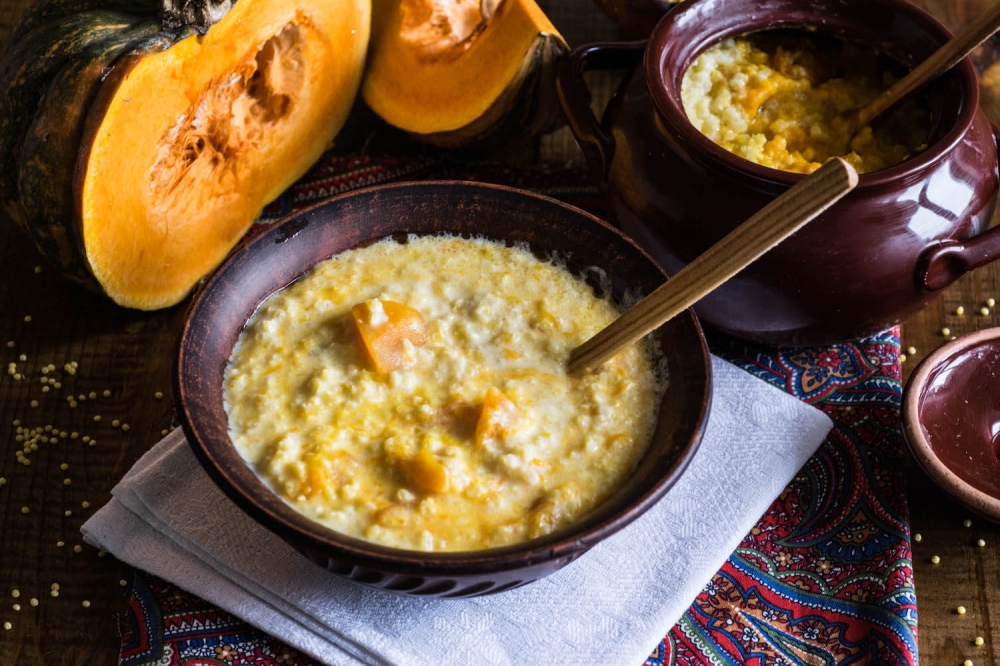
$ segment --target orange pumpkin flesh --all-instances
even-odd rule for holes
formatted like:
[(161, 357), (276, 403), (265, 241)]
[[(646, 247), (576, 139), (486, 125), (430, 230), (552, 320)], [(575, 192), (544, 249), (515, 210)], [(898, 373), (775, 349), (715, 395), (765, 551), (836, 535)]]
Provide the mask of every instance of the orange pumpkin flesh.
[(425, 321), (419, 311), (404, 304), (378, 299), (357, 304), (352, 307), (352, 317), (366, 355), (371, 366), (380, 374), (386, 375), (397, 369), (406, 366), (408, 362), (404, 346), (404, 340), (414, 346), (421, 346), (426, 343), (427, 329)]
[(376, 0), (372, 40), (362, 93), (367, 104), (388, 123), (430, 143), (446, 146), (462, 145), (490, 135), (511, 116), (522, 134), (550, 130), (560, 116), (555, 99), (547, 100), (556, 59), (568, 50), (565, 42), (534, 0)]
[(475, 444), (482, 447), (489, 439), (503, 437), (511, 430), (520, 416), (520, 412), (515, 404), (504, 394), (494, 387), (490, 387), (487, 391), (477, 423), (475, 434)]
[(78, 203), (83, 250), (88, 267), (104, 291), (118, 304), (141, 309), (163, 308), (179, 301), (224, 258), (264, 207), (306, 171), (328, 145), (343, 124), (358, 87), (367, 44), (370, 6), (362, 0), (297, 2), (240, 1), (202, 37), (191, 36), (160, 52), (132, 54), (119, 62), (101, 88), (88, 115), (76, 172), (75, 195)]

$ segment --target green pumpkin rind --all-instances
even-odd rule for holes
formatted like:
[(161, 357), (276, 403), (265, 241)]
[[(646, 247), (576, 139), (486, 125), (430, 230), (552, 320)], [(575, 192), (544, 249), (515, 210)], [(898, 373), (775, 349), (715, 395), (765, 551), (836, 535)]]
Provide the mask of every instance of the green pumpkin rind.
[(117, 41), (117, 37), (130, 26), (121, 22), (121, 15), (104, 12), (94, 12), (89, 14), (65, 17), (36, 29), (26, 38), (15, 44), (0, 61), (0, 159), (0, 203), (20, 226), (25, 227), (24, 211), (20, 208), (17, 184), (17, 164), (23, 140), (38, 104), (51, 81), (63, 67), (91, 47), (106, 41)]
[(80, 57), (64, 66), (54, 77), (39, 101), (36, 113), (27, 129), (19, 150), (17, 186), (20, 204), (28, 220), (27, 232), (43, 256), (69, 278), (91, 289), (100, 290), (84, 260), (83, 245), (74, 203), (73, 182), (78, 153), (83, 137), (86, 117), (101, 84), (120, 56), (138, 49), (147, 53), (150, 49), (149, 40), (158, 33), (156, 24), (145, 22), (122, 32), (120, 44), (97, 43), (83, 52)]
[[(122, 55), (162, 50), (193, 33), (192, 29), (163, 30), (157, 17), (157, 5), (123, 2), (119, 0), (59, 0), (42, 4), (27, 12), (15, 29), (12, 45), (0, 60), (0, 207), (33, 241), (47, 261), (70, 278), (92, 289), (100, 289), (84, 264), (78, 214), (73, 203), (73, 174), (87, 113), (99, 87)], [(108, 6), (128, 8), (125, 12), (108, 10)]]
[(48, 25), (67, 17), (89, 15), (94, 12), (109, 12), (129, 17), (130, 24), (145, 21), (158, 23), (159, 3), (146, 0), (45, 0), (35, 4), (22, 15), (13, 29), (8, 44), (19, 44), (33, 31), (42, 26)]

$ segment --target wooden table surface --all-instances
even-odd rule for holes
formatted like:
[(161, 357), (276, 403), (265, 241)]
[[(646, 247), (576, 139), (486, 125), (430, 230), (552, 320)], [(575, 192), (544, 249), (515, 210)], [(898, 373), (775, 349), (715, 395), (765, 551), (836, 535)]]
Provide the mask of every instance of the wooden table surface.
[[(131, 569), (81, 543), (80, 524), (109, 499), (111, 487), (172, 423), (171, 375), (174, 348), (185, 313), (183, 305), (155, 313), (127, 312), (73, 286), (45, 268), (33, 247), (4, 220), (0, 227), (0, 365), (14, 363), (22, 381), (0, 372), (0, 501), (0, 627), (0, 657), (0, 665), (116, 664), (119, 641), (115, 615), (123, 613)], [(911, 462), (907, 467), (913, 532), (922, 536), (914, 547), (921, 661), (928, 664), (1000, 663), (1000, 527), (972, 517), (935, 487)], [(902, 327), (902, 346), (915, 348), (904, 363), (904, 372), (947, 339), (940, 333), (944, 326), (957, 335), (1000, 324), (1000, 307), (985, 316), (977, 313), (989, 297), (1000, 299), (1000, 267), (994, 264), (967, 275)], [(585, 0), (552, 0), (542, 4), (572, 45), (616, 36), (613, 27)], [(564, 130), (541, 141), (540, 155), (555, 162), (578, 154), (570, 136)], [(22, 428), (52, 427), (47, 439), (21, 463), (14, 453), (23, 447), (16, 439), (18, 422)], [(0, 0), (0, 46), (6, 43), (10, 28), (31, 0)], [(986, 639), (982, 647), (973, 645), (976, 635)], [(968, 610), (963, 616), (956, 612), (960, 604)], [(960, 304), (965, 316), (954, 314)], [(75, 408), (67, 399), (76, 395)]]

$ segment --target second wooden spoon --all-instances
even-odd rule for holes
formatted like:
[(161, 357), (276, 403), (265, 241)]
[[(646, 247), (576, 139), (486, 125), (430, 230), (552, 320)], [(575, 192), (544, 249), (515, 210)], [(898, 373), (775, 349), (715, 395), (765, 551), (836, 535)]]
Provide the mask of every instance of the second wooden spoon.
[(950, 69), (969, 54), (980, 44), (1000, 29), (1000, 3), (994, 5), (963, 28), (951, 39), (946, 42), (929, 57), (905, 76), (883, 92), (871, 102), (853, 113), (851, 120), (855, 132), (913, 92)]

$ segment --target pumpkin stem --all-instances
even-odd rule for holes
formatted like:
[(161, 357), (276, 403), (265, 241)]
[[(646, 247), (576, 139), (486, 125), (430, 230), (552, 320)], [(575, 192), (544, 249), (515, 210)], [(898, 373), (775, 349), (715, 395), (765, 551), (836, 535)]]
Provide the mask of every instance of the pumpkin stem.
[(172, 30), (187, 26), (191, 27), (200, 35), (205, 34), (209, 28), (223, 18), (231, 8), (235, 0), (161, 0), (160, 16), (163, 28)]

